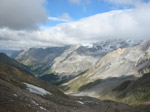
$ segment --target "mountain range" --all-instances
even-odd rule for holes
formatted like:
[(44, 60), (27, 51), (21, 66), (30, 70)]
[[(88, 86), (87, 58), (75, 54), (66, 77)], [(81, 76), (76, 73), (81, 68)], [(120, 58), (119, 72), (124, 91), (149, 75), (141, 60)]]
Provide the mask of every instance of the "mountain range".
[[(116, 39), (114, 40), (110, 40), (94, 43), (89, 46), (77, 45), (70, 45), (62, 47), (36, 48), (32, 48), (25, 50), (21, 52), (16, 55), (15, 59), (10, 58), (2, 53), (0, 55), (0, 60), (3, 67), (1, 71), (2, 71), (9, 66), (14, 69), (9, 69), (5, 74), (7, 78), (1, 77), (2, 80), (7, 80), (8, 74), (15, 72), (14, 79), (8, 79), (10, 84), (18, 88), (19, 85), (25, 85), (29, 93), (34, 91), (34, 93), (39, 93), (39, 89), (45, 93), (51, 95), (53, 87), (56, 89), (53, 89), (60, 92), (56, 93), (56, 97), (61, 95), (61, 99), (52, 100), (56, 104), (63, 108), (65, 112), (69, 111), (73, 112), (72, 108), (75, 106), (76, 109), (75, 112), (82, 111), (82, 112), (86, 111), (95, 112), (99, 111), (102, 112), (118, 112), (128, 112), (133, 111), (138, 112), (140, 109), (140, 112), (150, 112), (149, 104), (150, 106), (150, 59), (150, 41), (134, 41), (128, 40)], [(22, 79), (22, 77), (32, 77), (32, 80)], [(109, 106), (114, 109), (104, 109), (105, 105)], [(58, 100), (62, 100), (62, 102), (67, 102), (66, 105), (60, 103)], [(17, 74), (21, 74), (27, 74), (18, 78)], [(58, 87), (66, 93), (66, 94), (56, 88)], [(46, 106), (41, 104), (43, 108), (48, 109)], [(19, 80), (18, 86), (14, 84)], [(126, 107), (124, 103), (131, 105)], [(51, 98), (55, 99), (55, 97), (48, 98), (51, 102)], [(41, 79), (47, 82), (40, 81), (40, 79)], [(50, 85), (52, 84), (57, 86), (57, 87)], [(47, 89), (49, 86), (49, 84), (51, 89)], [(36, 88), (36, 91), (33, 90)], [(18, 72), (16, 72), (16, 68)], [(89, 109), (88, 111), (85, 109)], [(28, 73), (30, 76), (27, 75)], [(119, 110), (115, 109), (118, 108)], [(47, 88), (44, 87), (47, 86)]]
[[(143, 76), (143, 74), (149, 73), (150, 68), (149, 63), (150, 57), (149, 52), (150, 54), (150, 41), (147, 41), (139, 45), (129, 48), (120, 48), (114, 51), (109, 53), (99, 60), (97, 64), (93, 67), (80, 76), (62, 85), (62, 88), (68, 92), (69, 93), (74, 93), (78, 95), (85, 95), (106, 99), (114, 99), (118, 97), (115, 95), (120, 93), (114, 93), (115, 88), (117, 88), (120, 84), (120, 88), (122, 84), (123, 85), (127, 87), (133, 81), (140, 80), (139, 78)], [(135, 100), (129, 99), (131, 100), (128, 99), (127, 103), (137, 103), (133, 101)], [(147, 91), (148, 95), (150, 94)]]
[[(12, 64), (6, 63), (5, 62), (0, 60), (0, 111), (3, 112), (55, 112), (117, 112), (140, 112), (142, 111), (136, 109), (136, 108), (126, 105), (128, 104), (119, 103), (112, 101), (109, 100), (103, 101), (93, 98), (84, 96), (72, 96), (66, 95), (60, 90), (56, 87), (41, 80), (37, 79), (34, 77), (25, 73), (25, 72), (16, 67)], [(3, 57), (8, 58), (5, 54)], [(10, 58), (9, 60), (14, 60)]]
[(119, 48), (126, 48), (134, 46), (139, 44), (142, 41), (135, 41), (119, 39), (114, 39), (116, 40), (110, 40), (94, 43), (90, 45), (92, 46), (73, 45), (61, 47), (40, 48), (33, 48), (26, 50), (17, 56), (15, 59), (21, 63), (27, 66), (29, 66), (33, 73), (34, 72), (38, 78), (43, 79), (56, 85), (59, 85), (72, 79), (82, 74), (91, 68), (91, 67), (95, 66), (98, 61), (104, 56), (108, 53), (115, 50)]

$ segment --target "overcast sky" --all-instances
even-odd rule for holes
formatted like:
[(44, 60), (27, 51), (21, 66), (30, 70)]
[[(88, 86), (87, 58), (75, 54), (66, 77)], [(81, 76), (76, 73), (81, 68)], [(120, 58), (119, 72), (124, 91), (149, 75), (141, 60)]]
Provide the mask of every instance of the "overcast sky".
[(150, 0), (46, 0), (1, 0), (0, 7), (0, 45), (1, 49), (24, 49), (32, 47), (40, 47), (59, 46), (71, 44), (85, 44), (108, 39), (120, 38), (127, 39), (143, 39), (147, 40), (150, 39)]

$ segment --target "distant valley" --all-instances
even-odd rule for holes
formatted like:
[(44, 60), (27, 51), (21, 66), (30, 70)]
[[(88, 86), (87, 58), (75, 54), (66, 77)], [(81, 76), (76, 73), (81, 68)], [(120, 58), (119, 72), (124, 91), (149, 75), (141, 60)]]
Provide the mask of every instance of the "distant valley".
[[(17, 55), (9, 55), (16, 59), (15, 60), (8, 57), (3, 54), (0, 55), (1, 62), (18, 69), (25, 73), (35, 77), (43, 80), (58, 87), (66, 93), (72, 96), (72, 95), (78, 97), (83, 97), (88, 96), (97, 98), (103, 100), (111, 100), (124, 103), (131, 105), (137, 106), (138, 109), (145, 110), (142, 112), (149, 112), (150, 98), (150, 73), (150, 41), (134, 41), (128, 40), (117, 39), (113, 40), (109, 40), (95, 43), (90, 46), (74, 45), (70, 45), (62, 47), (38, 48), (31, 48), (23, 51), (23, 50), (16, 54), (16, 50), (14, 53)], [(10, 51), (6, 53), (7, 52), (2, 51), (8, 55)], [(122, 111), (118, 110), (120, 112), (124, 112)], [(125, 112), (130, 112), (129, 110)]]
[(88, 70), (96, 65), (100, 59), (108, 53), (112, 51), (116, 50), (119, 48), (126, 48), (134, 46), (140, 43), (142, 41), (137, 41), (118, 39), (113, 39), (115, 40), (100, 41), (102, 42), (93, 43), (91, 47), (79, 45), (72, 45), (61, 47), (40, 48), (32, 48), (24, 51), (19, 54), (18, 55), (18, 56), (14, 58), (19, 62), (29, 67), (32, 72), (36, 74), (36, 77), (43, 79), (47, 81), (56, 85), (59, 85), (72, 79), (82, 74)]

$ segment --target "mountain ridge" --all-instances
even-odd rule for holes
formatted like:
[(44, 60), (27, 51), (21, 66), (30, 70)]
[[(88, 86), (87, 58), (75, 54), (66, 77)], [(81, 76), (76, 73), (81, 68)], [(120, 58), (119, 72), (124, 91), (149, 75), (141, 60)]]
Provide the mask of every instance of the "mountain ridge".
[[(130, 76), (132, 75), (138, 78), (142, 76), (136, 70), (136, 65), (140, 57), (144, 56), (145, 52), (147, 52), (148, 49), (149, 51), (150, 41), (147, 41), (139, 45), (132, 48), (125, 48), (121, 49), (119, 48), (118, 50), (111, 52), (106, 55), (101, 59), (99, 61), (96, 66), (90, 69), (85, 73), (73, 80), (67, 83), (62, 85), (63, 86), (68, 88), (68, 87), (73, 88), (67, 91), (69, 92), (77, 92), (80, 87), (87, 84), (91, 82), (93, 82), (98, 79), (103, 79), (124, 76)], [(118, 78), (118, 82), (116, 78), (116, 82), (113, 84), (118, 83), (119, 79)], [(109, 84), (111, 82), (108, 81), (105, 85)], [(91, 90), (90, 92), (89, 90), (89, 95), (90, 95)], [(101, 90), (99, 87), (99, 91)], [(129, 78), (125, 79), (128, 80), (128, 79)], [(103, 88), (103, 87), (104, 86), (100, 87)], [(88, 93), (86, 94), (87, 96), (88, 94)], [(92, 92), (91, 95), (92, 97)], [(110, 86), (112, 86), (111, 84)]]
[[(56, 50), (53, 55), (53, 52), (48, 52), (47, 49), (49, 48), (44, 49), (38, 48), (34, 48), (27, 50), (21, 54), (16, 58), (16, 60), (30, 67), (32, 71), (36, 73), (38, 78), (45, 79), (45, 77), (48, 79), (56, 79), (56, 83), (54, 82), (55, 84), (62, 84), (57, 82), (64, 82), (65, 80), (67, 81), (78, 76), (87, 71), (97, 63), (99, 59), (100, 59), (108, 53), (119, 48), (129, 47), (134, 46), (140, 43), (142, 41), (135, 41), (119, 39), (116, 39), (114, 40), (103, 41), (98, 43), (94, 43), (93, 46), (89, 47), (88, 46), (76, 45), (68, 46), (67, 48), (61, 47), (62, 48), (58, 47), (56, 48), (61, 50), (60, 51), (59, 55), (56, 55), (57, 50)], [(41, 54), (45, 52), (47, 53), (42, 55)], [(46, 80), (49, 82), (51, 82), (51, 80)], [(63, 77), (63, 81), (59, 81), (62, 79)], [(48, 49), (52, 49), (54, 48), (50, 48)], [(44, 59), (41, 61), (39, 60)], [(40, 54), (40, 56), (37, 55)], [(45, 50), (44, 52), (42, 51)]]
[(58, 111), (65, 112), (88, 112), (86, 111), (95, 112), (105, 112), (109, 110), (109, 111), (114, 112), (138, 112), (135, 108), (122, 103), (118, 103), (113, 101), (108, 100), (106, 101), (101, 101), (97, 99), (89, 97), (83, 97), (77, 96), (79, 97), (65, 95), (65, 94), (56, 87), (36, 78), (26, 74), (15, 67), (4, 62), (0, 61), (0, 110), (3, 112), (18, 112), (22, 111), (23, 112), (38, 112), (36, 111), (43, 112), (60, 112)]
[(3, 53), (0, 53), (0, 61), (4, 62), (13, 66), (14, 66), (24, 72), (33, 76), (34, 76), (34, 73), (32, 72), (30, 72), (30, 68), (18, 62), (14, 59), (13, 58), (9, 58), (8, 56)]

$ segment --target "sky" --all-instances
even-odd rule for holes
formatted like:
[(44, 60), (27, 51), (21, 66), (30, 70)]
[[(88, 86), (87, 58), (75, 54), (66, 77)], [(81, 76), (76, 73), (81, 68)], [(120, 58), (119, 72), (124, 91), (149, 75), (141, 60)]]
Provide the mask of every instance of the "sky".
[(72, 44), (81, 44), (86, 45), (90, 43), (110, 39), (114, 39), (118, 38), (125, 39), (135, 39), (146, 40), (150, 39), (150, 0), (1, 0), (0, 7), (0, 49), (12, 49), (14, 50), (25, 49), (33, 47), (43, 47), (60, 46)]

